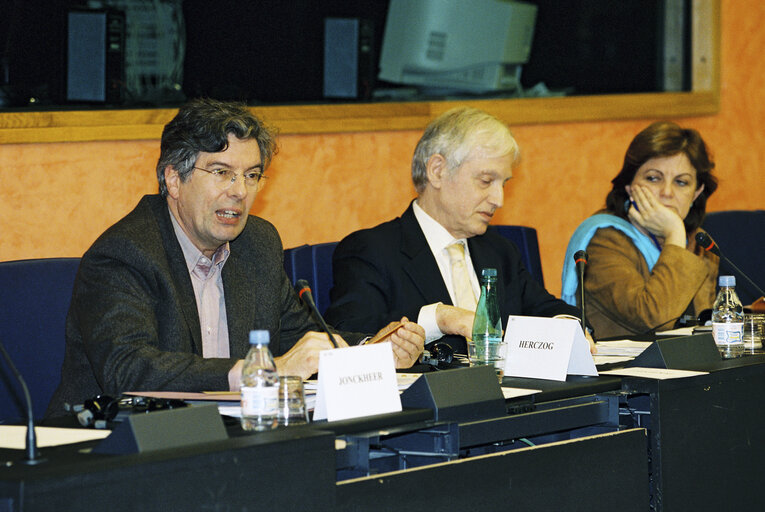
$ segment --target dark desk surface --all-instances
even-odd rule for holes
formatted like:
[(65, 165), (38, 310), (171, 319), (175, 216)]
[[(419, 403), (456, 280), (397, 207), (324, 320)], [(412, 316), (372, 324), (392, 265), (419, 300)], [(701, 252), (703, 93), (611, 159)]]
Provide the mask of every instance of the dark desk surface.
[(206, 510), (253, 510), (253, 500), (258, 502), (257, 508), (264, 510), (305, 510), (307, 503), (315, 504), (315, 510), (330, 510), (334, 507), (335, 463), (335, 437), (329, 433), (297, 428), (280, 430), (176, 449), (129, 455), (100, 455), (81, 452), (82, 448), (94, 446), (95, 442), (42, 449), (47, 462), (36, 466), (26, 466), (17, 462), (23, 455), (20, 450), (0, 450), (0, 461), (12, 460), (17, 463), (0, 467), (0, 510), (46, 511), (55, 510)]
[(534, 394), (532, 399), (536, 402), (541, 402), (557, 400), (579, 396), (595, 394), (619, 390), (621, 386), (621, 377), (605, 376), (594, 377), (569, 375), (564, 382), (549, 380), (512, 377), (504, 377), (502, 386), (542, 390), (542, 393)]
[[(79, 450), (96, 442), (42, 450), (51, 461), (45, 466), (0, 465), (0, 510), (8, 503), (11, 511), (23, 501), (25, 510), (49, 510), (59, 508), (91, 508), (96, 501), (109, 510), (201, 508), (206, 507), (252, 508), (253, 496), (257, 496), (258, 507), (301, 510), (312, 502), (316, 509), (329, 510), (342, 503), (335, 496), (335, 436), (378, 429), (407, 430), (432, 421), (432, 410), (412, 409), (398, 413), (338, 422), (314, 424), (252, 435), (239, 433), (224, 441), (180, 449), (130, 455), (109, 456), (83, 453)], [(683, 503), (719, 505), (728, 493), (714, 484), (715, 475), (727, 472), (729, 478), (745, 484), (750, 495), (760, 477), (759, 462), (765, 454), (765, 435), (762, 428), (765, 403), (759, 392), (765, 384), (765, 355), (716, 362), (710, 376), (662, 381), (646, 379), (607, 377), (570, 377), (564, 382), (506, 377), (502, 385), (543, 390), (532, 398), (534, 404), (616, 391), (650, 394), (654, 417), (650, 439), (659, 503), (668, 508)], [(488, 460), (484, 470), (481, 456), (458, 465), (440, 465), (432, 470), (412, 472), (412, 480), (405, 484), (410, 472), (358, 484), (342, 484), (343, 492), (366, 499), (369, 485), (380, 499), (406, 500), (405, 496), (390, 497), (393, 478), (405, 489), (440, 487), (431, 476), (449, 474), (447, 482), (474, 481), (479, 474), (498, 475), (492, 468), (511, 474), (518, 462), (532, 456), (538, 476), (549, 472), (549, 460), (558, 464), (575, 454), (566, 451), (577, 447), (576, 456), (598, 467), (604, 479), (617, 474), (598, 462), (600, 454), (587, 455), (586, 445), (573, 443), (572, 447), (559, 450), (552, 446), (547, 455), (536, 458), (534, 450)], [(635, 445), (645, 446), (642, 432), (613, 451), (612, 463), (618, 465), (621, 455), (634, 453)], [(571, 490), (581, 486), (575, 466), (559, 468), (558, 479), (571, 475)], [(19, 450), (0, 450), (0, 461), (18, 461), (24, 454)], [(645, 458), (630, 462), (633, 478)], [(504, 503), (519, 490), (509, 485)], [(752, 474), (741, 475), (742, 461)], [(762, 504), (741, 498), (742, 505)], [(676, 482), (682, 481), (688, 490), (678, 489)], [(719, 416), (719, 425), (705, 425)], [(605, 450), (612, 450), (606, 442), (597, 444)], [(431, 496), (429, 504), (442, 503)], [(236, 431), (237, 421), (228, 425)], [(688, 496), (688, 491), (704, 498)]]

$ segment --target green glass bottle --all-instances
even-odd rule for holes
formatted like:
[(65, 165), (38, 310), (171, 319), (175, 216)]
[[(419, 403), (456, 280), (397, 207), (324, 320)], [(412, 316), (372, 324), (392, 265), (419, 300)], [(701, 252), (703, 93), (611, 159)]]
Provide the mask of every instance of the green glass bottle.
[(468, 340), (468, 354), (471, 365), (491, 365), (497, 368), (498, 376), (501, 382), (504, 366), (504, 347), (502, 343), (502, 326), (496, 287), (497, 275), (497, 270), (493, 268), (486, 268), (482, 270), (481, 294), (477, 307), (472, 332), (472, 340)]

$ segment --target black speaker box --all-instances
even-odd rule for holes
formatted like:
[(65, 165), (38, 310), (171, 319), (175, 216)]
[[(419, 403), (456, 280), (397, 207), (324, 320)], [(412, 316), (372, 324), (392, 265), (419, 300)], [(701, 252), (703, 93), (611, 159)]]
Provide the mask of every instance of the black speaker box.
[(228, 436), (219, 413), (217, 405), (213, 403), (139, 414), (128, 415), (110, 434), (93, 449), (93, 453), (110, 454), (124, 454), (143, 453), (157, 450), (175, 448), (202, 443), (226, 440)]
[(120, 103), (123, 98), (125, 79), (124, 69), (125, 17), (121, 11), (109, 10), (72, 10), (68, 12), (67, 26), (66, 100), (75, 101), (114, 104)]
[(500, 388), (495, 369), (491, 366), (478, 366), (425, 373), (401, 394), (402, 407), (411, 408), (428, 408), (434, 410), (434, 419), (439, 421), (450, 420), (464, 422), (503, 416), (507, 414), (504, 397)]
[(721, 357), (711, 333), (705, 333), (696, 335), (663, 339), (656, 340), (638, 356), (625, 366), (627, 367), (640, 367), (689, 370), (704, 370), (720, 362)]
[(374, 42), (374, 25), (372, 20), (355, 18), (325, 18), (323, 84), (323, 97), (331, 98), (370, 99), (375, 75)]

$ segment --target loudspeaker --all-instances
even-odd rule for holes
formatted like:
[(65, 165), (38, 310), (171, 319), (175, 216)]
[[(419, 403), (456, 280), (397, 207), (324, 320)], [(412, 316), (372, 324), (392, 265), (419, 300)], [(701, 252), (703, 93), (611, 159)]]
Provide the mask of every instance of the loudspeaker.
[(134, 454), (224, 440), (228, 437), (216, 404), (204, 404), (175, 409), (128, 415), (112, 432), (112, 433), (93, 449), (93, 453), (108, 454)]
[(125, 17), (122, 12), (114, 10), (73, 10), (68, 12), (66, 97), (68, 101), (80, 101), (115, 104), (121, 102), (125, 83), (124, 70)]
[(641, 367), (688, 370), (703, 370), (721, 361), (721, 357), (711, 333), (705, 333), (696, 335), (656, 340), (638, 356), (625, 366), (628, 367)]
[(436, 421), (453, 420), (462, 422), (506, 416), (507, 412), (504, 397), (500, 388), (495, 369), (491, 365), (470, 367), (424, 373), (401, 395), (402, 407), (433, 409)]
[(327, 98), (339, 98), (370, 99), (375, 75), (374, 44), (374, 25), (372, 20), (355, 18), (325, 18), (324, 60), (323, 77), (323, 95)]

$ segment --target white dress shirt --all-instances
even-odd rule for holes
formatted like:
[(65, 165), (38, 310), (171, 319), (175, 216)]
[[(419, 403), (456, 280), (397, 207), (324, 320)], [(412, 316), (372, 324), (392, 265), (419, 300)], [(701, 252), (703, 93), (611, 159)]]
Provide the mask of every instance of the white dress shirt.
[[(477, 299), (480, 295), (480, 284), (472, 263), (466, 239), (456, 239), (441, 225), (421, 208), (415, 199), (413, 206), (413, 212), (424, 234), (429, 247), (436, 261), (444, 283), (448, 291), (453, 304), (456, 302), (451, 272), (451, 262), (446, 248), (456, 242), (463, 243), (465, 250), (465, 257), (472, 287)], [(426, 334), (425, 343), (429, 343), (442, 337), (444, 333), (438, 328), (436, 316), (436, 308), (441, 302), (422, 306), (418, 315), (417, 323), (425, 329)]]

